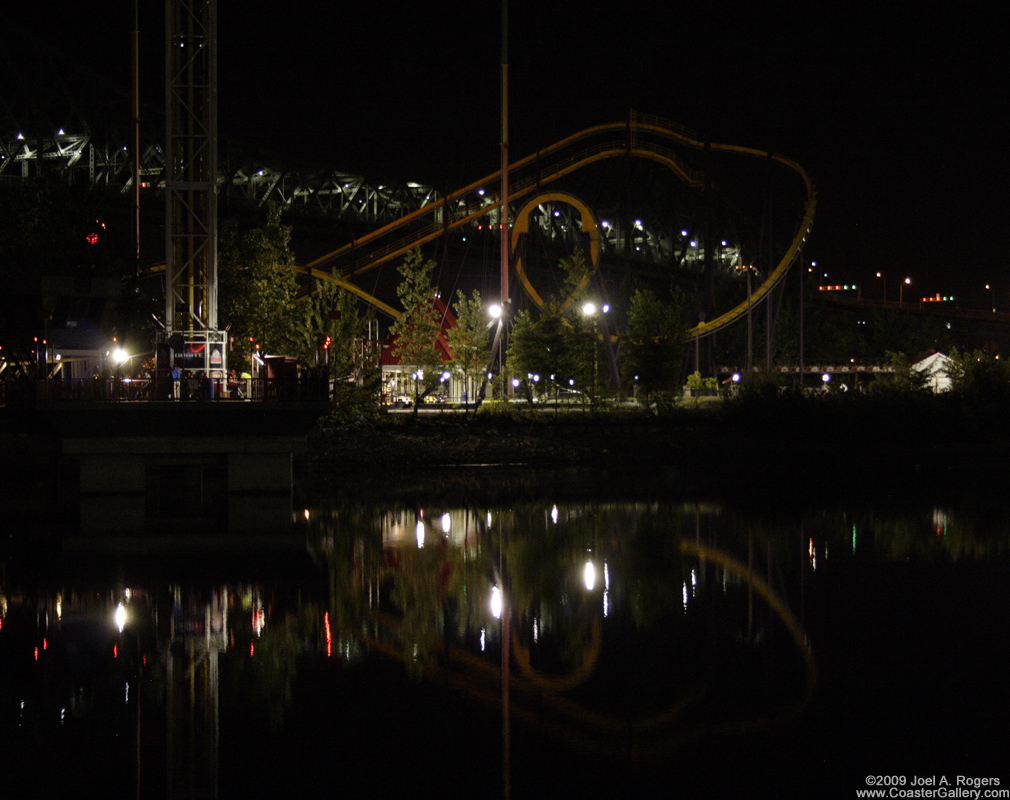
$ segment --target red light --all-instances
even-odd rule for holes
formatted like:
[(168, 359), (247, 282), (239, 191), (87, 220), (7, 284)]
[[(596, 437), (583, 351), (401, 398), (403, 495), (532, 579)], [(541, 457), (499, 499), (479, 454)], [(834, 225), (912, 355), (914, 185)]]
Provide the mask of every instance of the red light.
[(251, 642), (250, 645), (250, 656), (251, 658), (254, 654), (254, 643)]
[(114, 647), (113, 651), (114, 655), (114, 658), (118, 658), (118, 644), (115, 644)]
[(43, 642), (43, 650), (46, 650), (47, 648), (47, 639), (48, 638), (44, 637)]
[(39, 648), (36, 646), (34, 649), (34, 655), (35, 661), (38, 661), (39, 655)]
[(332, 652), (332, 639), (329, 616), (328, 611), (324, 614), (324, 622), (327, 647), (327, 656), (331, 658)]
[(98, 238), (97, 233), (91, 232), (86, 237), (86, 241), (91, 245), (97, 244)]

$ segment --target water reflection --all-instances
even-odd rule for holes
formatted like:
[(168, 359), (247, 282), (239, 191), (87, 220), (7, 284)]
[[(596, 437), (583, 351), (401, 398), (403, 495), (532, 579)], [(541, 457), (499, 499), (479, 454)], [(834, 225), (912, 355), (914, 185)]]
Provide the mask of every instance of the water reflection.
[[(427, 761), (442, 759), (439, 742), (417, 733), (411, 705), (439, 709), (451, 737), (456, 721), (474, 713), (480, 735), (467, 742), (482, 793), (499, 794), (503, 664), (509, 665), (509, 712), (525, 756), (510, 767), (519, 781), (538, 759), (607, 758), (618, 774), (629, 765), (661, 771), (675, 753), (727, 753), (727, 742), (759, 732), (801, 731), (839, 724), (829, 716), (850, 702), (845, 673), (868, 674), (845, 641), (868, 635), (882, 653), (896, 641), (872, 592), (876, 574), (885, 587), (901, 586), (908, 607), (927, 602), (929, 582), (914, 583), (915, 570), (968, 563), (997, 566), (1010, 541), (1010, 521), (999, 512), (953, 505), (895, 513), (854, 507), (771, 513), (696, 502), (582, 502), (526, 499), (509, 504), (453, 505), (443, 496), (432, 503), (312, 504), (303, 511), (308, 556), (301, 571), (281, 576), (266, 559), (247, 577), (194, 581), (137, 572), (125, 563), (116, 579), (79, 573), (74, 579), (22, 574), (11, 564), (0, 585), (0, 746), (11, 766), (6, 783), (13, 795), (57, 795), (70, 786), (101, 787), (114, 796), (177, 797), (231, 796), (254, 786), (310, 787), (335, 744), (374, 767), (367, 744), (409, 727)], [(1010, 604), (987, 571), (983, 581), (945, 590), (954, 609)], [(950, 620), (930, 605), (917, 636), (944, 635)], [(883, 687), (907, 678), (884, 669), (871, 675)], [(990, 701), (999, 701), (983, 671), (974, 670)], [(967, 613), (957, 624), (985, 625), (984, 616)], [(357, 749), (342, 736), (350, 725), (362, 743)], [(1009, 649), (1005, 637), (987, 637), (988, 646)], [(390, 664), (412, 676), (401, 683)]]

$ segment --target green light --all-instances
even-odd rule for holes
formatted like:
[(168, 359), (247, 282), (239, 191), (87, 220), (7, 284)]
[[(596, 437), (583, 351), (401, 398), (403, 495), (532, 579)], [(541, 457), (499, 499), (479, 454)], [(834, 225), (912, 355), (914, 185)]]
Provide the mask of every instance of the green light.
[(857, 525), (853, 524), (852, 539), (852, 543), (853, 555), (856, 551), (857, 537), (857, 533), (856, 526)]

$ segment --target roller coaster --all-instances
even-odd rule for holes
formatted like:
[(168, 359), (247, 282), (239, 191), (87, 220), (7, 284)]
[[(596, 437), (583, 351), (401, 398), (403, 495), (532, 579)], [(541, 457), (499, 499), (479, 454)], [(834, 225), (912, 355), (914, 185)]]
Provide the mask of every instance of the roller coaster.
[[(802, 217), (785, 252), (746, 301), (689, 330), (689, 339), (698, 340), (715, 333), (744, 317), (750, 308), (761, 302), (783, 281), (790, 268), (797, 263), (813, 223), (818, 196), (811, 179), (799, 164), (784, 156), (753, 148), (706, 142), (695, 132), (664, 119), (632, 113), (628, 121), (589, 127), (509, 166), (509, 200), (525, 200), (510, 231), (510, 264), (529, 298), (539, 307), (545, 302), (524, 269), (520, 238), (529, 231), (531, 214), (544, 204), (564, 203), (577, 210), (583, 236), (588, 238), (590, 262), (598, 268), (602, 243), (607, 235), (608, 223), (599, 220), (590, 208), (574, 194), (553, 188), (561, 178), (598, 162), (628, 157), (656, 162), (686, 186), (699, 190), (706, 186), (706, 176), (689, 166), (675, 150), (674, 145), (710, 152), (719, 152), (769, 160), (798, 174), (805, 188)], [(360, 287), (354, 279), (452, 231), (474, 226), (482, 218), (489, 218), (490, 227), (499, 228), (501, 171), (490, 174), (446, 196), (437, 199), (309, 263), (302, 271), (319, 280), (332, 280), (390, 316), (398, 317), (400, 313)]]

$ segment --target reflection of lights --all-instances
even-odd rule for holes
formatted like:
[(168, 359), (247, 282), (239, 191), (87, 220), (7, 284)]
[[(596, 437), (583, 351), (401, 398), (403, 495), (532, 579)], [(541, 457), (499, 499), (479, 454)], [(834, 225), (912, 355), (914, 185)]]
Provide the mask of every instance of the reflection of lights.
[(61, 595), (57, 595), (56, 604), (56, 609), (57, 619), (61, 621), (62, 615), (62, 600)]
[(604, 562), (604, 586), (605, 590), (609, 590), (609, 568), (607, 562)]
[(480, 648), (482, 652), (485, 651), (486, 645), (486, 634), (484, 629), (481, 629), (480, 636)]
[(697, 577), (696, 570), (692, 569), (691, 572), (691, 595), (696, 597)]
[(496, 619), (501, 619), (503, 603), (501, 593), (498, 587), (494, 586), (492, 589), (490, 603), (490, 608), (493, 615)]
[(114, 616), (115, 622), (121, 634), (125, 628), (126, 614), (125, 608), (122, 603), (117, 605)]
[(451, 519), (449, 513), (444, 513), (441, 518), (441, 525), (444, 533), (449, 534), (451, 526)]
[(537, 618), (533, 618), (533, 626), (532, 630), (534, 643), (538, 642), (539, 634), (539, 623)]
[(553, 505), (551, 512), (551, 518), (553, 523), (557, 525), (558, 519), (558, 509), (556, 505)]
[(487, 526), (490, 527), (492, 523), (492, 517), (490, 512), (488, 512), (487, 515), (486, 519), (487, 523)]
[(332, 636), (328, 611), (324, 615), (324, 625), (326, 641), (326, 645), (327, 657), (331, 657), (332, 653)]
[(253, 609), (252, 616), (252, 631), (258, 638), (261, 634), (261, 630), (265, 627), (265, 615), (262, 607), (257, 607)]
[(689, 590), (686, 582), (684, 581), (682, 591), (682, 599), (684, 611), (686, 614), (688, 604)]
[(808, 552), (809, 559), (812, 567), (815, 571), (817, 567), (816, 558), (816, 551), (814, 545), (812, 537), (809, 541)]
[(425, 535), (424, 525), (423, 521), (418, 520), (416, 527), (416, 533), (417, 545), (419, 549), (423, 548)]
[(310, 518), (310, 512), (308, 509), (304, 509), (304, 517), (307, 522)]
[(595, 567), (591, 561), (587, 561), (584, 568), (584, 583), (587, 591), (593, 591), (595, 585), (596, 575)]
[(124, 704), (128, 704), (129, 702), (129, 682), (126, 682), (125, 685)]
[(608, 597), (609, 593), (605, 591), (603, 597), (603, 615), (605, 618), (608, 617), (609, 606)]

